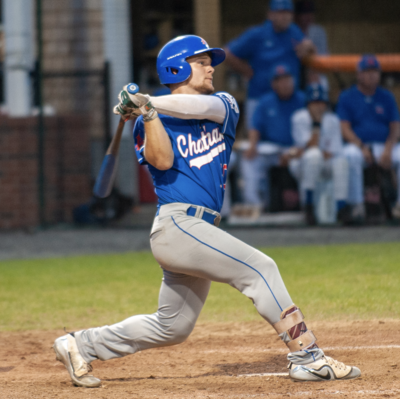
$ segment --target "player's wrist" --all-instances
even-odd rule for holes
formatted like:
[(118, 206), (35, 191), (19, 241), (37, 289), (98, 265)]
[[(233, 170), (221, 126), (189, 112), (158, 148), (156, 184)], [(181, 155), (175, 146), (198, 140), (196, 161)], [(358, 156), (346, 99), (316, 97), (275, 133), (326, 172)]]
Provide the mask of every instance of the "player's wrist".
[(313, 120), (312, 125), (313, 129), (320, 129), (321, 127), (321, 121), (315, 120)]
[(150, 100), (148, 103), (141, 107), (140, 106), (140, 110), (142, 113), (144, 122), (149, 122), (157, 118), (158, 117), (158, 113)]

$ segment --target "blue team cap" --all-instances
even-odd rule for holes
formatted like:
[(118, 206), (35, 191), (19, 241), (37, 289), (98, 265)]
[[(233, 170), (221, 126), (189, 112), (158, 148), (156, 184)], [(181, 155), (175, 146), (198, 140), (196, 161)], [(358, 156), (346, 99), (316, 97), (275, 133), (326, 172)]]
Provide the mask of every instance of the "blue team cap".
[(358, 71), (364, 71), (370, 69), (376, 69), (380, 70), (381, 68), (380, 64), (376, 57), (373, 55), (363, 55), (361, 59), (358, 64)]
[(329, 100), (327, 91), (325, 90), (321, 84), (317, 83), (314, 83), (307, 86), (306, 91), (306, 102), (308, 103), (316, 101), (328, 102)]
[(294, 11), (294, 8), (292, 0), (271, 0), (270, 3), (269, 7), (271, 11)]
[(279, 64), (274, 67), (271, 74), (271, 80), (273, 80), (279, 77), (287, 75), (292, 75), (292, 73), (288, 65), (284, 64)]

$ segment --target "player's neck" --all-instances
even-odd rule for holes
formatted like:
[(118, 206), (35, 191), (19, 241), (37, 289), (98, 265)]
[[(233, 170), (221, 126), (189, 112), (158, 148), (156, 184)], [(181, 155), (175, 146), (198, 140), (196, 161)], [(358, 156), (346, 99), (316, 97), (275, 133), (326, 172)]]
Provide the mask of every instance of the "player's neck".
[(373, 87), (373, 88), (368, 87), (358, 84), (357, 87), (360, 92), (366, 96), (373, 96), (375, 93), (377, 89), (377, 87)]
[(193, 87), (188, 85), (176, 84), (170, 86), (171, 94), (196, 94), (194, 95), (205, 94), (200, 92), (195, 88)]

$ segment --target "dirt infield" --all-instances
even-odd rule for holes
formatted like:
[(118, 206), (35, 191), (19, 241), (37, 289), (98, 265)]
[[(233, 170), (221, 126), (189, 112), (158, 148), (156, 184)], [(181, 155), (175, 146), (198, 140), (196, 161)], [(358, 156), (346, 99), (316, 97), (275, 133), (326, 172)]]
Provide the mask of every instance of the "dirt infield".
[(57, 361), (51, 348), (53, 341), (63, 331), (0, 332), (0, 397), (17, 399), (28, 398), (99, 398), (104, 399), (147, 398), (283, 398), (287, 397), (318, 398), (400, 398), (400, 344), (399, 339), (400, 321), (391, 320), (375, 321), (335, 322), (316, 322), (308, 324), (319, 338), (319, 343), (326, 353), (342, 361), (359, 366), (363, 377), (352, 381), (317, 383), (294, 383), (286, 376), (272, 373), (286, 373), (286, 350), (272, 329), (264, 322), (243, 323), (207, 324), (198, 325), (189, 339), (181, 345), (142, 352), (132, 356), (107, 362), (94, 361), (94, 375), (102, 379), (103, 388), (91, 389), (73, 387), (64, 367)]

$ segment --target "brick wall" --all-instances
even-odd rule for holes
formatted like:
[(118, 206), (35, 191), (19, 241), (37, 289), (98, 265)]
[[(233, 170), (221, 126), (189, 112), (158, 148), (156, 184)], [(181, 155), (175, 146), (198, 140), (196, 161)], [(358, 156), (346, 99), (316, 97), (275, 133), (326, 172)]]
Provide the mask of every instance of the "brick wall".
[[(82, 117), (71, 116), (59, 117), (46, 118), (45, 141), (45, 198), (46, 208), (45, 212), (46, 222), (50, 224), (72, 221), (72, 208), (90, 199), (91, 193), (90, 168), (90, 143), (86, 119)], [(33, 227), (38, 225), (39, 204), (38, 199), (38, 161), (37, 118), (11, 119), (0, 116), (0, 229), (16, 229)]]
[[(43, 0), (43, 70), (49, 72), (69, 72), (86, 70), (101, 70), (104, 66), (102, 0)], [(86, 112), (91, 115), (92, 122), (89, 127), (90, 131), (90, 136), (98, 139), (103, 137), (103, 90), (98, 77), (83, 78), (79, 79), (73, 78), (60, 77), (56, 79), (45, 79), (43, 83), (43, 102), (52, 108), (56, 114), (69, 114), (79, 112)]]

